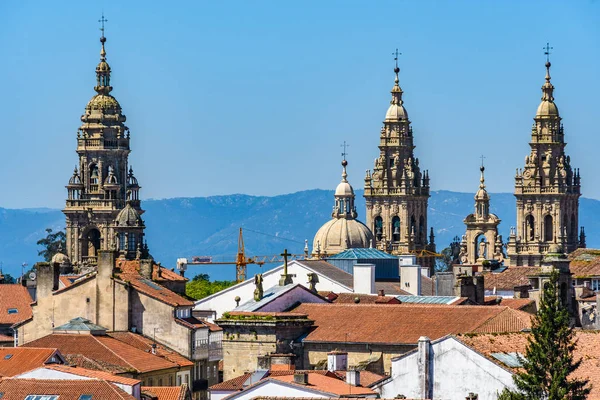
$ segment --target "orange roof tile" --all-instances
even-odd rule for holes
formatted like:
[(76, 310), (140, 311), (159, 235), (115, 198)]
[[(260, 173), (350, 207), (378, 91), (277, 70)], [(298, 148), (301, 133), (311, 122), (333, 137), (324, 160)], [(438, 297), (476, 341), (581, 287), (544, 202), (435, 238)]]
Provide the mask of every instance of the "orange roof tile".
[(266, 380), (275, 380), (298, 386), (305, 387), (342, 396), (353, 395), (363, 395), (376, 394), (373, 390), (362, 386), (352, 386), (345, 382), (345, 379), (341, 379), (334, 374), (320, 374), (308, 373), (308, 384), (306, 385), (298, 384), (294, 382), (294, 374), (290, 374), (279, 376), (272, 376)]
[(570, 261), (570, 269), (573, 274), (573, 278), (586, 278), (594, 276), (600, 276), (600, 250), (594, 249), (578, 249), (568, 255)]
[(382, 296), (365, 294), (345, 293), (338, 293), (340, 294), (331, 293), (328, 298), (328, 299), (334, 303), (355, 303), (355, 299), (358, 298), (360, 304), (398, 304), (402, 303), (395, 297), (391, 296)]
[[(155, 281), (177, 281), (186, 282), (189, 280), (186, 278), (181, 276), (177, 273), (168, 269), (163, 267), (159, 267), (156, 263), (153, 263), (152, 280)], [(139, 275), (140, 267), (140, 260), (122, 260), (116, 259), (116, 266), (120, 269), (122, 273), (127, 274), (135, 274)]]
[(521, 314), (516, 316), (512, 313), (523, 313), (506, 307), (497, 306), (440, 305), (402, 304), (396, 306), (363, 304), (313, 304), (305, 303), (292, 310), (296, 313), (307, 314), (309, 319), (314, 320), (316, 328), (308, 334), (304, 340), (308, 342), (338, 342), (371, 343), (416, 344), (420, 336), (427, 336), (433, 340), (449, 334), (475, 332), (479, 329), (504, 329), (514, 332), (529, 328), (531, 324), (525, 321)]
[(0, 324), (13, 324), (24, 321), (32, 317), (32, 311), (31, 306), (32, 300), (26, 287), (16, 284), (0, 284)]
[(499, 305), (506, 306), (510, 308), (518, 310), (522, 310), (530, 306), (535, 303), (535, 300), (528, 298), (505, 298), (497, 296), (485, 296), (485, 301), (487, 305)]
[(113, 374), (106, 372), (88, 369), (74, 366), (60, 365), (49, 365), (44, 368), (81, 376), (88, 377), (94, 379), (99, 379), (104, 380), (110, 382), (131, 386), (142, 383), (140, 380), (135, 379)]
[[(44, 348), (0, 347), (0, 376), (12, 377), (43, 366), (51, 362), (62, 362), (61, 355), (57, 348)], [(50, 360), (53, 356), (57, 359), (54, 361)]]
[(146, 393), (150, 394), (154, 396), (159, 400), (184, 400), (186, 395), (187, 390), (187, 386), (185, 384), (181, 386), (165, 387), (156, 386), (148, 387), (142, 387), (142, 391)]
[(140, 373), (160, 370), (172, 368), (177, 368), (179, 365), (166, 359), (139, 349), (129, 344), (120, 341), (109, 336), (80, 335), (76, 334), (51, 334), (23, 345), (29, 347), (41, 346), (48, 347), (52, 346), (59, 349), (63, 355), (82, 355), (92, 360), (108, 363), (122, 368), (135, 370)]
[(148, 280), (137, 273), (122, 273), (118, 276), (122, 281), (130, 284), (135, 290), (148, 296), (173, 306), (193, 306), (194, 302), (168, 289), (156, 282)]
[(5, 342), (13, 342), (14, 340), (13, 336), (8, 335), (0, 334), (0, 343)]
[(514, 290), (515, 286), (529, 285), (529, 276), (534, 275), (539, 272), (539, 267), (509, 267), (502, 272), (482, 272), (484, 279), (484, 285), (486, 290)]
[[(592, 386), (592, 390), (587, 400), (600, 400), (600, 347), (597, 345), (600, 340), (600, 331), (576, 331), (575, 338), (577, 342), (577, 346), (574, 352), (574, 359), (582, 359), (582, 363), (579, 367), (572, 375), (573, 378), (585, 378), (589, 379)], [(502, 365), (506, 368), (510, 368), (502, 364), (496, 359), (491, 357), (491, 353), (504, 353), (517, 352), (524, 355), (526, 350), (529, 333), (509, 333), (505, 334), (493, 334), (459, 335), (455, 337), (468, 346), (487, 357), (494, 362)]]
[[(108, 333), (109, 336), (115, 339), (128, 344), (146, 352), (151, 351), (154, 340), (146, 337), (140, 334), (135, 334), (131, 332), (112, 332)], [(193, 362), (192, 362), (183, 356), (159, 343), (156, 343), (157, 345), (156, 349), (157, 355), (177, 364), (182, 367), (186, 367), (193, 366)]]
[(0, 382), (0, 392), (4, 393), (2, 400), (22, 400), (28, 395), (58, 395), (61, 400), (79, 400), (80, 395), (85, 394), (92, 395), (92, 399), (115, 400), (135, 400), (135, 397), (128, 394), (119, 388), (105, 381), (99, 380), (51, 380), (29, 379), (5, 379)]

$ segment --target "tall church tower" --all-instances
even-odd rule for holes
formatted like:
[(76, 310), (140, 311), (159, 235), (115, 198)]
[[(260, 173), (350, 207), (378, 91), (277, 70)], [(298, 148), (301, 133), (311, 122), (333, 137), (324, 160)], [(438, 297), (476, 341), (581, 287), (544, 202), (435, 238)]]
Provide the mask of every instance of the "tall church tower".
[[(414, 157), (413, 131), (402, 98), (403, 92), (399, 85), (399, 69), (396, 62), (394, 86), (391, 91), (392, 98), (380, 131), (379, 154), (372, 172), (367, 170), (365, 181), (366, 217), (367, 225), (374, 234), (377, 248), (395, 254), (415, 254), (424, 255), (423, 250), (435, 251), (433, 228), (428, 241), (427, 234), (427, 210), (429, 194), (429, 180), (428, 171), (421, 172), (418, 158)], [(434, 258), (430, 257), (420, 257), (417, 262), (433, 271)]]
[(122, 113), (121, 106), (110, 93), (114, 89), (110, 85), (111, 69), (106, 60), (105, 43), (106, 39), (102, 28), (100, 62), (96, 68), (96, 93), (88, 103), (81, 118), (82, 124), (77, 133), (77, 151), (79, 162), (67, 186), (68, 196), (65, 207), (67, 252), (71, 262), (81, 265), (96, 265), (98, 250), (119, 249), (122, 257), (133, 258), (140, 252), (144, 234), (144, 224), (140, 216), (144, 211), (140, 208), (139, 191), (140, 187), (128, 162), (128, 156), (130, 152), (130, 131), (124, 124), (127, 118)]
[[(565, 152), (564, 130), (553, 95), (554, 87), (551, 82), (550, 71), (551, 63), (547, 60), (545, 82), (542, 87), (542, 97), (535, 116), (530, 141), (531, 153), (526, 156), (524, 169), (518, 169), (515, 178), (515, 194), (517, 206), (517, 220), (516, 231), (512, 228), (507, 248), (510, 266), (529, 265), (536, 266), (540, 264), (550, 245), (560, 245), (566, 253), (574, 251), (580, 245), (585, 247), (583, 229), (579, 244), (578, 237), (578, 212), (580, 192), (580, 177), (578, 169), (572, 169), (570, 157)], [(545, 54), (549, 54), (548, 46)]]

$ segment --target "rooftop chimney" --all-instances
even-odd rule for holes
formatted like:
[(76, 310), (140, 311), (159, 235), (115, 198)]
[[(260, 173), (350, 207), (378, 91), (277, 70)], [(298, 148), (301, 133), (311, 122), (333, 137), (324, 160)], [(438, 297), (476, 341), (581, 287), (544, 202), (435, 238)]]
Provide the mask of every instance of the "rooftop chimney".
[(294, 374), (294, 383), (304, 385), (308, 385), (308, 373), (306, 372), (298, 372)]
[(295, 366), (294, 362), (295, 354), (270, 354), (270, 370), (275, 371), (291, 371), (295, 370)]
[(151, 259), (144, 259), (140, 260), (140, 275), (145, 278), (151, 280), (152, 278), (153, 260)]
[(385, 296), (385, 292), (384, 289), (380, 289), (379, 291), (378, 289), (378, 296), (383, 297)]
[(344, 371), (347, 369), (347, 365), (348, 353), (341, 351), (332, 351), (327, 354), (327, 367), (328, 371)]
[(375, 264), (355, 264), (353, 271), (353, 285), (354, 293), (361, 294), (376, 294), (375, 281)]
[(351, 368), (346, 371), (346, 383), (353, 386), (360, 386), (360, 371), (354, 368)]
[(417, 361), (420, 391), (420, 398), (425, 399), (431, 399), (431, 357), (430, 348), (431, 342), (428, 337), (423, 336), (418, 339), (418, 361)]

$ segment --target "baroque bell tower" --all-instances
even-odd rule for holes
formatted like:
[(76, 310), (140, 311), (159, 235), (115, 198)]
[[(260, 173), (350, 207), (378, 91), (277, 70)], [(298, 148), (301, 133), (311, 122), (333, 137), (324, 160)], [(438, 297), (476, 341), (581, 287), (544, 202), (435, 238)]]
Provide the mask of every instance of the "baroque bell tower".
[[(515, 178), (515, 194), (517, 206), (517, 225), (511, 231), (507, 247), (510, 266), (529, 265), (538, 266), (549, 249), (552, 244), (560, 246), (566, 254), (580, 247), (585, 247), (585, 236), (582, 228), (579, 240), (578, 214), (580, 191), (580, 177), (578, 169), (572, 168), (570, 157), (565, 154), (565, 144), (564, 130), (553, 95), (554, 87), (551, 82), (550, 71), (551, 64), (547, 58), (545, 82), (542, 87), (542, 97), (535, 116), (531, 132), (530, 154), (526, 156), (524, 169), (518, 169)], [(545, 55), (549, 55), (550, 46), (547, 46)]]
[[(367, 225), (374, 234), (377, 248), (394, 254), (411, 254), (424, 255), (423, 250), (435, 251), (434, 235), (432, 228), (428, 242), (427, 213), (429, 195), (429, 180), (428, 171), (422, 171), (418, 159), (414, 155), (413, 131), (402, 98), (403, 92), (399, 85), (398, 51), (396, 51), (395, 81), (391, 93), (392, 97), (380, 132), (379, 155), (376, 159), (373, 171), (367, 170), (365, 181), (366, 216)], [(433, 271), (433, 257), (419, 257), (417, 262)]]
[(104, 29), (104, 15), (101, 20), (102, 26), (100, 61), (96, 69), (96, 93), (88, 103), (81, 118), (82, 124), (77, 132), (77, 152), (79, 161), (67, 186), (68, 196), (65, 207), (67, 252), (71, 262), (81, 265), (96, 265), (99, 250), (119, 249), (123, 257), (132, 258), (139, 253), (142, 246), (144, 233), (144, 224), (140, 216), (144, 211), (140, 208), (139, 191), (140, 187), (128, 162), (128, 156), (130, 152), (130, 131), (124, 124), (126, 119), (117, 100), (110, 94), (113, 88), (110, 84), (111, 69), (106, 60)]

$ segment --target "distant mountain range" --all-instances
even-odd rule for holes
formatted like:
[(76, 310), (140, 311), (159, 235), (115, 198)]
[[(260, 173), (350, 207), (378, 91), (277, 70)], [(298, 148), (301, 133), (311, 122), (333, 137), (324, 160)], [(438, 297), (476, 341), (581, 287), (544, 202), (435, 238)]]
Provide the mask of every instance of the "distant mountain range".
[[(330, 218), (333, 204), (333, 191), (321, 190), (308, 190), (290, 194), (268, 197), (264, 196), (232, 195), (192, 198), (179, 198), (143, 201), (142, 205), (146, 212), (143, 217), (147, 226), (146, 235), (152, 256), (166, 266), (174, 267), (177, 258), (210, 255), (219, 261), (233, 260), (237, 250), (238, 228), (243, 226), (246, 252), (248, 256), (279, 254), (286, 248), (293, 253), (302, 253), (305, 239), (309, 240), (309, 247), (312, 252), (312, 239), (318, 228)], [(0, 259), (4, 271), (16, 276), (20, 274), (21, 264), (26, 261), (31, 266), (38, 260), (36, 241), (45, 236), (45, 228), (56, 230), (64, 229), (64, 216), (60, 210), (48, 209), (0, 209)], [(434, 191), (429, 202), (429, 225), (434, 227), (438, 251), (447, 246), (455, 235), (461, 236), (464, 232), (463, 220), (474, 208), (473, 194), (444, 191)], [(580, 202), (580, 223), (586, 227), (588, 247), (600, 247), (600, 201), (582, 198)], [(507, 193), (491, 194), (491, 211), (499, 216), (503, 221), (500, 226), (501, 233), (506, 240), (511, 225), (515, 225), (516, 215), (514, 195)], [(213, 279), (231, 279), (234, 275), (234, 266), (224, 266), (192, 267), (189, 273), (208, 272)], [(356, 204), (360, 220), (365, 220), (365, 204), (362, 190), (356, 190)], [(256, 268), (249, 268), (249, 274), (256, 272)]]

